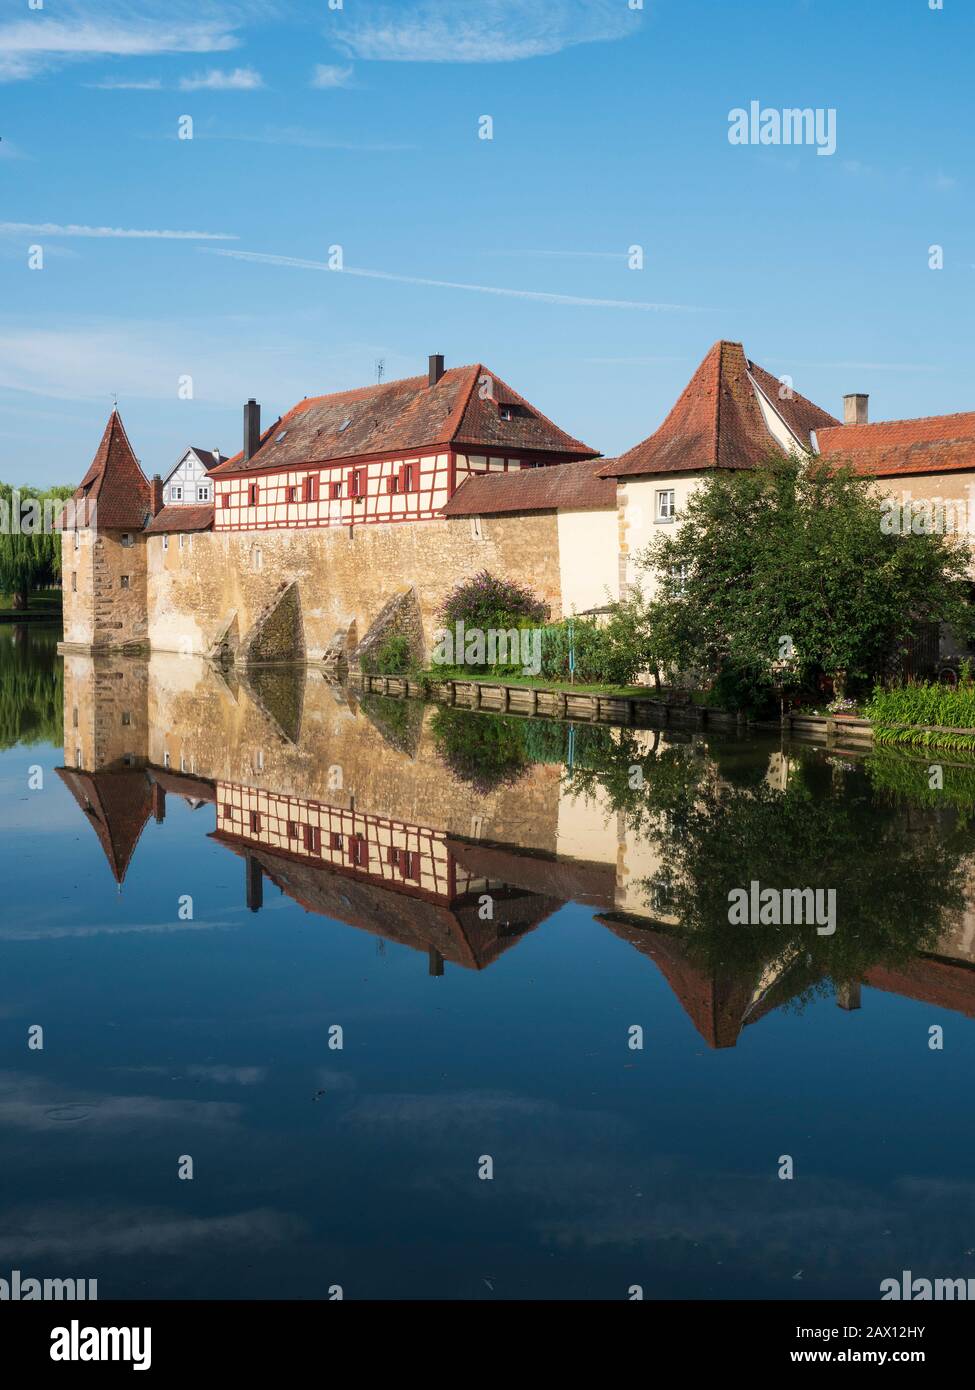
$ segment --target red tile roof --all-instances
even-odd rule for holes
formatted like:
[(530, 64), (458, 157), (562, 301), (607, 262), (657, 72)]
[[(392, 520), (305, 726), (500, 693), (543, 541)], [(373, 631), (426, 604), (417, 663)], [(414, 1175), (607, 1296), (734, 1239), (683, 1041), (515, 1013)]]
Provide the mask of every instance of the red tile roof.
[(98, 838), (114, 878), (120, 886), (123, 882), (139, 839), (152, 811), (151, 784), (144, 770), (138, 769), (104, 769), (91, 773), (62, 767), (55, 770), (88, 818)]
[(718, 468), (753, 468), (780, 447), (769, 430), (759, 402), (758, 389), (807, 447), (809, 430), (836, 423), (835, 419), (799, 395), (789, 402), (778, 400), (779, 381), (746, 359), (742, 345), (721, 340), (711, 348), (658, 431), (619, 458), (604, 465), (600, 471), (606, 477), (695, 471)]
[(602, 460), (586, 460), (577, 462), (468, 477), (444, 507), (445, 516), (454, 517), (557, 510), (614, 510), (616, 506), (616, 486), (613, 480), (599, 476)]
[(182, 532), (198, 532), (212, 529), (214, 518), (214, 504), (164, 506), (146, 527), (146, 534), (156, 534)]
[[(565, 433), (481, 364), (448, 370), (433, 388), (426, 375), (312, 398), (306, 398), (262, 434), (261, 446), (246, 464), (240, 453), (212, 471), (217, 475), (386, 453), (414, 452), (423, 447), (442, 444), (483, 453), (494, 449), (577, 458), (595, 456), (597, 451)], [(514, 407), (513, 419), (502, 419), (500, 405)]]
[(72, 499), (75, 504), (85, 501), (89, 509), (94, 505), (93, 523), (100, 529), (141, 530), (150, 511), (150, 486), (137, 461), (117, 410), (113, 410), (92, 463)]
[(881, 477), (959, 471), (975, 471), (975, 411), (954, 414), (860, 425), (838, 425), (834, 428), (816, 430), (820, 454), (829, 462), (848, 463), (860, 475)]

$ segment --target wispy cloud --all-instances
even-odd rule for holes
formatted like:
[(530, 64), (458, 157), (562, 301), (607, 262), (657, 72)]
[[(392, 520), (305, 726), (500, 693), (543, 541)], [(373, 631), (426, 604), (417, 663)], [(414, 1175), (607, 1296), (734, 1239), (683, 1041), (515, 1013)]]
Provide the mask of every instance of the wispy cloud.
[(928, 364), (912, 364), (851, 361), (813, 362), (771, 357), (767, 359), (776, 365), (787, 365), (791, 367), (833, 370), (848, 370), (904, 372), (939, 372), (944, 369), (940, 366)]
[(491, 249), (479, 253), (485, 256), (561, 258), (606, 260), (619, 262), (627, 260), (627, 251), (597, 251), (575, 250), (541, 249)]
[(399, 0), (395, 5), (384, 4), (364, 18), (354, 19), (336, 40), (343, 50), (360, 59), (397, 62), (488, 63), (516, 61), (555, 54), (573, 45), (624, 38), (637, 30), (642, 16), (620, 0), (533, 0), (454, 0), (448, 8), (437, 0)]
[(214, 240), (225, 241), (238, 239), (237, 234), (159, 229), (133, 229), (50, 223), (37, 224), (13, 222), (0, 222), (0, 235), (28, 235), (89, 238), (148, 239), (177, 240)]
[(163, 85), (160, 79), (152, 78), (141, 81), (120, 79), (107, 79), (101, 82), (85, 84), (84, 85), (95, 90), (134, 90), (152, 91), (161, 90)]
[(447, 281), (346, 266), (340, 272), (326, 263), (272, 254), (210, 248), (199, 248), (217, 254), (244, 261), (290, 268), (304, 269), (405, 284), (452, 290), (459, 290), (546, 303), (582, 307), (594, 307), (646, 311), (699, 312), (696, 306), (628, 300), (621, 300)]
[(230, 71), (215, 69), (181, 79), (179, 86), (180, 90), (187, 91), (209, 90), (214, 91), (247, 91), (260, 89), (264, 86), (263, 79), (257, 71), (251, 68), (237, 68)]
[(132, 57), (174, 53), (200, 53), (224, 51), (237, 47), (234, 17), (216, 14), (200, 17), (200, 5), (192, 9), (185, 3), (169, 6), (167, 19), (154, 19), (133, 13), (131, 8), (110, 4), (100, 5), (96, 15), (77, 0), (63, 0), (56, 15), (44, 11), (0, 25), (0, 81), (25, 80), (73, 61), (110, 57)]
[[(306, 149), (339, 150), (369, 153), (386, 153), (416, 150), (416, 145), (383, 141), (353, 140), (344, 140), (327, 136), (316, 131), (295, 127), (269, 127), (254, 133), (202, 131), (197, 129), (194, 139), (217, 140), (274, 145), (288, 145)], [(176, 139), (177, 135), (173, 134), (166, 138)]]
[(315, 68), (310, 84), (313, 88), (322, 89), (333, 89), (349, 87), (352, 83), (354, 69), (351, 64), (346, 66), (318, 64)]

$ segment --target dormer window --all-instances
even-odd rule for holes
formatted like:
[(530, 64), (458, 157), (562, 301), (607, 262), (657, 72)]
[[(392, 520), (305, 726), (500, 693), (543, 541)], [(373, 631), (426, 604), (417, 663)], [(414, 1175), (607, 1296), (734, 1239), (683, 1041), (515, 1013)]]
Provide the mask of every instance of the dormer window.
[(506, 404), (499, 405), (499, 415), (501, 420), (508, 421), (512, 420), (514, 417), (514, 413), (512, 407)]

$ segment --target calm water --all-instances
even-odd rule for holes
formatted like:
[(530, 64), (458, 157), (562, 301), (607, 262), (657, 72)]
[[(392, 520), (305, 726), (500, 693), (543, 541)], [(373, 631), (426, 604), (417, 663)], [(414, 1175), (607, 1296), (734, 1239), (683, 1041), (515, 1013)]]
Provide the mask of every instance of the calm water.
[[(54, 631), (0, 628), (0, 806), (5, 862), (0, 954), (0, 1276), (97, 1277), (102, 1297), (327, 1297), (331, 1285), (355, 1297), (622, 1298), (638, 1283), (647, 1297), (876, 1298), (885, 1276), (975, 1277), (973, 1064), (975, 1059), (975, 770), (945, 761), (943, 790), (929, 790), (928, 759), (840, 756), (767, 738), (720, 739), (523, 722), (343, 695), (316, 673), (269, 671), (247, 680), (188, 659), (58, 659)], [(836, 929), (728, 925), (728, 891), (750, 883), (836, 890)], [(781, 1155), (793, 1157), (795, 1179), (778, 1178)], [(27, 1046), (31, 1026), (43, 1027), (43, 1049)], [(483, 1155), (493, 1159), (493, 1180), (477, 1177)]]

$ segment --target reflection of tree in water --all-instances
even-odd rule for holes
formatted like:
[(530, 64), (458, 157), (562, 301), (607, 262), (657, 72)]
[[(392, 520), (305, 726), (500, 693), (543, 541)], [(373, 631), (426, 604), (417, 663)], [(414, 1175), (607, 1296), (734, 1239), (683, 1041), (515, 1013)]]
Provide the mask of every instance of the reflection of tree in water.
[(54, 627), (30, 627), (26, 624), (5, 624), (0, 627), (0, 748), (44, 742), (60, 746), (63, 742), (63, 663), (56, 650), (60, 634)]
[(438, 708), (432, 716), (430, 727), (436, 741), (438, 754), (456, 778), (469, 784), (482, 795), (500, 786), (514, 784), (535, 764), (563, 764), (569, 755), (570, 728), (573, 756), (585, 764), (596, 763), (601, 766), (607, 764), (616, 731), (608, 726), (573, 725), (549, 720), (470, 711), (454, 708)]
[[(815, 750), (793, 756), (787, 788), (772, 787), (765, 779), (768, 761), (747, 744), (669, 746), (654, 756), (628, 761), (636, 746), (623, 740), (611, 767), (575, 770), (568, 779), (570, 790), (590, 792), (601, 785), (631, 831), (654, 844), (662, 869), (642, 886), (649, 910), (675, 921), (688, 955), (703, 969), (757, 979), (771, 962), (789, 963), (792, 989), (807, 993), (826, 974), (836, 982), (853, 981), (878, 964), (891, 965), (934, 947), (948, 926), (948, 916), (965, 907), (963, 858), (975, 848), (975, 837), (950, 809), (937, 813), (878, 794), (864, 769), (831, 765)], [(754, 882), (776, 889), (836, 889), (836, 928), (832, 936), (819, 935), (814, 924), (786, 926), (732, 925), (728, 920), (729, 892)], [(632, 787), (634, 765), (641, 769), (643, 787)]]

